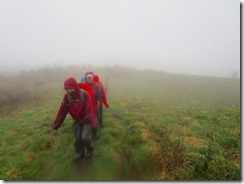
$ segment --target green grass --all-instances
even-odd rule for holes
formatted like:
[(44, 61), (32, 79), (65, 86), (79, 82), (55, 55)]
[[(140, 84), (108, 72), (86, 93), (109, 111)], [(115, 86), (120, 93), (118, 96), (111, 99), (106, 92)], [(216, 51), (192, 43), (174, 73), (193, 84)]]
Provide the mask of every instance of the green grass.
[[(66, 180), (100, 181), (117, 180), (227, 180), (240, 180), (240, 87), (238, 80), (223, 78), (189, 76), (168, 74), (163, 72), (141, 71), (131, 69), (115, 68), (93, 68), (101, 77), (111, 76), (109, 85), (108, 100), (110, 104), (110, 109), (104, 109), (104, 128), (98, 133), (98, 137), (95, 142), (95, 152), (92, 159), (84, 159), (78, 163), (71, 161), (75, 153), (73, 145), (72, 119), (68, 115), (62, 127), (57, 131), (52, 131), (51, 126), (60, 105), (63, 94), (63, 82), (52, 81), (45, 83), (40, 82), (40, 88), (48, 98), (40, 103), (27, 103), (9, 111), (4, 111), (0, 117), (0, 180), (43, 180), (47, 181)], [(79, 80), (79, 69), (72, 70)], [(67, 76), (73, 73), (67, 67), (66, 72)], [(44, 75), (51, 76), (45, 69)], [(38, 78), (42, 78), (40, 72)]]

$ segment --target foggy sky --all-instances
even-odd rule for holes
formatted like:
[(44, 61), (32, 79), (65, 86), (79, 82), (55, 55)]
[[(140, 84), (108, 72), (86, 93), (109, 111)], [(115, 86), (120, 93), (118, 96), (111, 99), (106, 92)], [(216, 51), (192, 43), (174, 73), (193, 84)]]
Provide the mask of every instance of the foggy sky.
[(89, 64), (95, 66), (109, 66), (118, 65), (145, 69), (162, 70), (166, 72), (198, 75), (219, 76), (231, 77), (233, 71), (240, 71), (240, 1), (233, 0), (120, 0), (8, 0), (0, 2), (0, 71), (10, 71), (15, 69), (19, 70), (44, 66), (78, 64)]

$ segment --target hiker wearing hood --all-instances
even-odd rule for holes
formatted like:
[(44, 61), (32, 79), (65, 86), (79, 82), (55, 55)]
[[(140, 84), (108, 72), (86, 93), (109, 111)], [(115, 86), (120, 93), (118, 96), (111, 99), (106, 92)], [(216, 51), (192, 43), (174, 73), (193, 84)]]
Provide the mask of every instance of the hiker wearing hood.
[(96, 92), (95, 94), (97, 106), (96, 117), (97, 115), (97, 120), (100, 126), (103, 127), (103, 104), (107, 107), (105, 108), (109, 108), (109, 105), (107, 101), (105, 90), (102, 82), (100, 81), (99, 80), (99, 76), (95, 74), (93, 79)]
[(58, 130), (63, 123), (68, 113), (70, 114), (74, 121), (73, 130), (74, 128), (74, 139), (75, 137), (74, 145), (74, 149), (77, 154), (74, 159), (77, 160), (83, 158), (85, 155), (85, 148), (86, 150), (86, 156), (91, 158), (93, 151), (93, 147), (91, 135), (92, 135), (92, 129), (97, 129), (96, 119), (90, 95), (84, 90), (78, 88), (76, 80), (73, 78), (67, 78), (64, 83), (64, 88), (66, 92), (64, 95), (63, 100), (60, 107), (55, 119), (52, 124), (52, 129)]
[[(93, 102), (95, 107), (94, 110), (95, 114), (97, 114), (97, 110), (96, 95), (96, 91), (95, 86), (93, 81), (94, 75), (94, 73), (90, 71), (88, 72), (86, 72), (84, 76), (85, 78), (85, 84), (92, 89), (94, 96), (93, 95), (92, 100)], [(93, 131), (92, 132), (92, 137), (95, 138), (97, 133), (97, 131), (95, 130)], [(99, 125), (98, 128), (99, 130)], [(91, 91), (90, 93), (92, 93)]]

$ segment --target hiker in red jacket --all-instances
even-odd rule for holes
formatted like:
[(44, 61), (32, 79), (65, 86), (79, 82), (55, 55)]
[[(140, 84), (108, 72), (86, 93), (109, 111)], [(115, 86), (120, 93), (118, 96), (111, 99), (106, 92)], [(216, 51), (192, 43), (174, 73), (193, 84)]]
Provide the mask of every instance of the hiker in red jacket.
[[(86, 84), (92, 89), (94, 94), (94, 98), (93, 99), (96, 107), (94, 111), (95, 111), (95, 114), (97, 114), (97, 110), (98, 106), (97, 108), (96, 97), (96, 90), (93, 79), (94, 77), (94, 73), (90, 71), (86, 72), (84, 76), (85, 80), (85, 84)], [(97, 129), (93, 131), (92, 132), (92, 137), (95, 138), (97, 137), (97, 130), (100, 130), (100, 124), (98, 122), (98, 118), (97, 120)], [(83, 77), (82, 80), (84, 80)]]
[(93, 79), (96, 91), (95, 95), (96, 99), (97, 107), (96, 116), (97, 114), (97, 120), (100, 126), (103, 127), (103, 116), (102, 118), (103, 110), (103, 104), (107, 107), (105, 108), (109, 108), (109, 105), (107, 101), (105, 90), (102, 82), (99, 81), (99, 77), (100, 76), (96, 75), (95, 74)]
[(86, 150), (86, 156), (91, 157), (93, 153), (93, 145), (91, 137), (92, 133), (92, 129), (97, 129), (96, 119), (90, 95), (84, 90), (78, 88), (76, 80), (73, 78), (67, 78), (64, 83), (64, 88), (66, 92), (64, 95), (63, 100), (60, 107), (55, 119), (51, 127), (56, 130), (61, 126), (68, 113), (70, 114), (74, 121), (74, 126), (73, 124), (74, 132), (74, 139), (75, 137), (74, 145), (74, 149), (77, 154), (73, 160), (78, 160), (85, 157), (85, 148)]

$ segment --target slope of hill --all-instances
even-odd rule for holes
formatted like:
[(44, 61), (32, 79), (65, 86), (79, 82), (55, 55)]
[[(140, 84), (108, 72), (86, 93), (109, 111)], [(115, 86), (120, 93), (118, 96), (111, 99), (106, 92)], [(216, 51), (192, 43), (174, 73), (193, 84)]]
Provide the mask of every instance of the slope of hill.
[[(120, 67), (99, 68), (70, 66), (66, 68), (48, 68), (24, 73), (17, 76), (8, 76), (1, 81), (2, 85), (7, 84), (4, 90), (15, 89), (17, 84), (8, 82), (18, 78), (18, 84), (21, 83), (25, 87), (21, 89), (17, 88), (18, 94), (9, 92), (9, 108), (2, 112), (0, 118), (0, 179), (7, 180), (95, 180), (103, 181), (112, 180), (228, 180), (240, 180), (240, 80), (225, 78), (205, 77), (181, 75), (175, 75), (162, 72), (144, 71)], [(72, 76), (79, 80), (81, 75), (90, 70), (99, 74), (101, 79), (109, 78), (108, 89), (108, 98), (111, 109), (104, 109), (104, 127), (99, 133), (96, 141), (95, 156), (91, 159), (85, 159), (78, 163), (73, 163), (72, 159), (74, 155), (73, 145), (72, 120), (68, 115), (62, 127), (57, 131), (51, 131), (51, 124), (60, 105), (63, 93), (63, 82), (65, 78)], [(21, 102), (19, 106), (15, 108), (16, 101)], [(28, 98), (24, 95), (28, 89)], [(3, 110), (5, 103), (0, 103)], [(11, 100), (14, 96), (16, 100)]]

